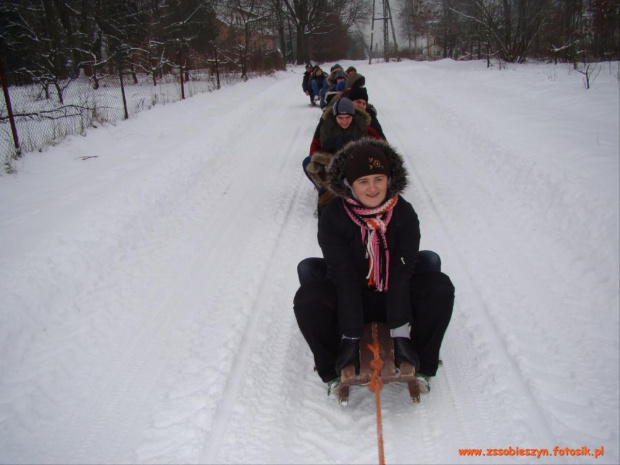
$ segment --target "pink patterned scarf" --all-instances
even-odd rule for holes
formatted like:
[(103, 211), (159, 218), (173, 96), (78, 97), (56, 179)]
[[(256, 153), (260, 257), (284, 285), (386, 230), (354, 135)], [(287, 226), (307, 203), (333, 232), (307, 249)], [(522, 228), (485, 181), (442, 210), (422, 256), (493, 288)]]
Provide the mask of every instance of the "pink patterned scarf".
[(388, 287), (389, 269), (389, 252), (385, 235), (387, 228), (392, 216), (393, 208), (397, 204), (398, 196), (396, 195), (380, 206), (374, 209), (370, 209), (366, 208), (352, 198), (343, 198), (343, 204), (351, 220), (361, 228), (361, 233), (362, 241), (366, 248), (366, 258), (368, 259), (369, 267), (367, 278), (369, 287), (374, 286), (380, 292), (387, 291)]

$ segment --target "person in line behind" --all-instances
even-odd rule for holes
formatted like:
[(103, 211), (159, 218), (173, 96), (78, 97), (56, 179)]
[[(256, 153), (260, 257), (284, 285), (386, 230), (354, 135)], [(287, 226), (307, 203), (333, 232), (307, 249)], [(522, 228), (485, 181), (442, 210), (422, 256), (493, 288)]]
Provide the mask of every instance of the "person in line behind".
[(373, 128), (369, 126), (371, 120), (369, 114), (356, 107), (350, 99), (340, 98), (333, 105), (325, 110), (318, 124), (311, 144), (309, 156), (305, 158), (302, 164), (305, 173), (318, 190), (319, 194), (317, 213), (320, 216), (322, 210), (332, 198), (331, 194), (326, 188), (327, 184), (326, 167), (330, 162), (333, 155), (348, 142), (365, 137), (370, 137), (381, 140), (379, 133)]
[(364, 87), (355, 87), (343, 93), (343, 97), (349, 98), (354, 104), (358, 108), (367, 112), (370, 116), (371, 120), (369, 125), (376, 130), (383, 139), (387, 140), (377, 117), (377, 110), (373, 105), (368, 103), (369, 99), (367, 89)]
[(365, 87), (366, 83), (365, 78), (362, 74), (357, 73), (357, 71), (353, 71), (347, 74), (347, 79), (346, 77), (345, 89), (347, 90), (355, 88)]
[(310, 97), (310, 103), (312, 106), (316, 106), (313, 96), (313, 92), (311, 84), (312, 74), (313, 70), (313, 66), (308, 62), (305, 67), (305, 71), (302, 80), (302, 88), (305, 94)]
[(328, 85), (330, 81), (334, 84), (329, 85), (325, 91), (324, 95), (320, 102), (321, 109), (326, 107), (331, 105), (329, 104), (336, 100), (340, 97), (342, 93), (345, 89), (346, 79), (346, 75), (344, 71), (339, 68), (330, 74), (327, 79)]
[(325, 100), (326, 94), (329, 89), (334, 87), (336, 83), (336, 76), (345, 73), (341, 65), (337, 63), (330, 68), (329, 74), (326, 73), (326, 78), (320, 91), (320, 100), (319, 104), (322, 109), (325, 108), (326, 104)]
[(312, 91), (313, 101), (316, 106), (316, 101), (320, 100), (320, 93), (324, 86), (327, 75), (318, 65), (315, 65), (312, 74), (310, 82), (310, 87)]

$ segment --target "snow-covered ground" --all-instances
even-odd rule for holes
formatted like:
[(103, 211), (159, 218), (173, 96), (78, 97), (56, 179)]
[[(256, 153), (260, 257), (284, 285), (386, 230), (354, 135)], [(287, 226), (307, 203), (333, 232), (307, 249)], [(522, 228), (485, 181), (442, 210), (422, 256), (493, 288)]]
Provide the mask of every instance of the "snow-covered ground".
[[(43, 153), (29, 153), (18, 162), (17, 175), (0, 175), (0, 463), (374, 463), (378, 462), (374, 395), (364, 387), (353, 389), (346, 409), (328, 398), (294, 318), (291, 301), (298, 287), (296, 264), (304, 257), (321, 255), (316, 240), (315, 193), (300, 168), (321, 112), (309, 107), (301, 89), (301, 67), (139, 114), (135, 119), (73, 137)], [(619, 176), (619, 98), (618, 63), (604, 64), (590, 90), (584, 90), (583, 76), (564, 65), (535, 64), (487, 69), (484, 62), (353, 63), (363, 75), (388, 139), (406, 158), (412, 184), (404, 196), (413, 203), (421, 219), (422, 248), (438, 251), (457, 291), (454, 315), (442, 349), (443, 366), (420, 404), (412, 404), (404, 384), (389, 384), (381, 391), (386, 463), (592, 463), (594, 456), (566, 456), (565, 448), (599, 450), (596, 463), (619, 463)], [(461, 456), (463, 449), (548, 449), (552, 456)]]

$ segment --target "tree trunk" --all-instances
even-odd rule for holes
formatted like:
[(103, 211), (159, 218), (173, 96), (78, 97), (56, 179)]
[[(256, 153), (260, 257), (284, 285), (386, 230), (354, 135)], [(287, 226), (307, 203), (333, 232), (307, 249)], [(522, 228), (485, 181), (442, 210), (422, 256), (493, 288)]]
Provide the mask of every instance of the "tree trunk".
[(60, 86), (58, 81), (55, 79), (53, 82), (54, 85), (56, 89), (59, 102), (61, 105), (65, 103), (64, 102), (63, 92)]
[(297, 49), (296, 64), (302, 64), (310, 61), (308, 42), (308, 38), (305, 32), (306, 24), (301, 22), (297, 26)]
[(505, 57), (504, 55), (504, 59), (508, 61), (512, 61), (512, 47), (511, 43), (512, 39), (512, 29), (511, 25), (512, 21), (511, 14), (511, 6), (509, 0), (503, 0), (504, 14), (504, 25), (505, 31), (504, 42), (507, 52)]

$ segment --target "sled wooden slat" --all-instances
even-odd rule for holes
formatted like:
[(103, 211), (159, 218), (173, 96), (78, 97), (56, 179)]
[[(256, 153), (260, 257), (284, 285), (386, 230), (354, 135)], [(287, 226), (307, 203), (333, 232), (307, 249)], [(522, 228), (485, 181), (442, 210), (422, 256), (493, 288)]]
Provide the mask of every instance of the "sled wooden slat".
[[(384, 363), (381, 371), (380, 378), (384, 384), (395, 382), (406, 382), (411, 396), (414, 402), (419, 402), (420, 398), (419, 387), (415, 375), (415, 369), (410, 363), (402, 362), (398, 373), (394, 364), (394, 350), (392, 338), (390, 337), (389, 326), (385, 323), (377, 323), (378, 337), (380, 348), (380, 356)], [(369, 385), (373, 371), (369, 364), (373, 359), (373, 354), (367, 345), (373, 345), (372, 334), (372, 323), (365, 324), (363, 337), (360, 340), (360, 374), (356, 377), (353, 365), (350, 365), (342, 369), (340, 383), (340, 399), (341, 403), (347, 403), (349, 395), (349, 387), (355, 385)]]

